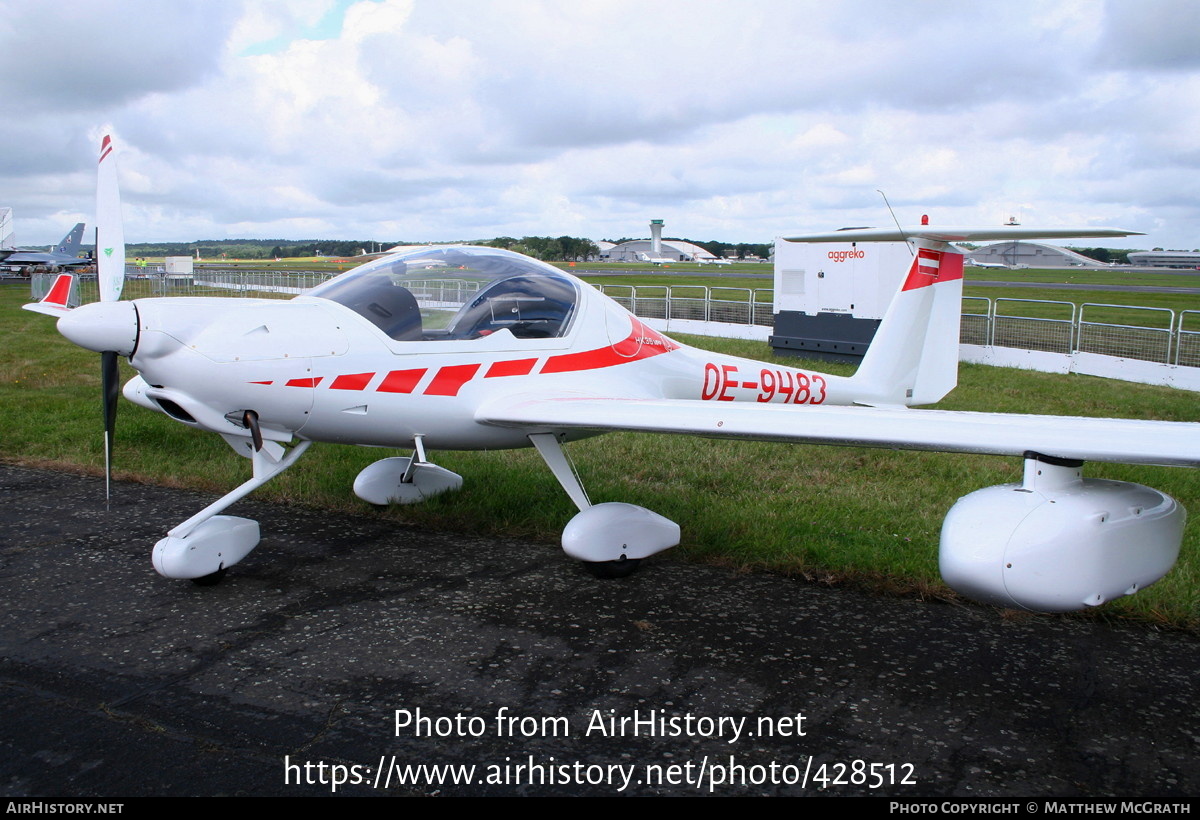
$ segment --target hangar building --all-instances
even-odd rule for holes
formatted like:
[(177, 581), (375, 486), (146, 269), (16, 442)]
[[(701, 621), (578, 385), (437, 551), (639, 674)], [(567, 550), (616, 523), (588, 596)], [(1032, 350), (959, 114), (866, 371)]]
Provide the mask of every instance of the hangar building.
[(1006, 241), (983, 246), (977, 249), (965, 251), (968, 266), (972, 261), (988, 265), (1003, 265), (1007, 267), (1052, 268), (1079, 267), (1079, 266), (1102, 267), (1103, 263), (1067, 249), (1045, 244), (1021, 241)]
[(614, 245), (610, 243), (597, 243), (602, 260), (618, 262), (681, 262), (711, 260), (717, 259), (714, 255), (702, 248), (692, 243), (680, 240), (664, 240), (660, 238), (664, 220), (652, 220), (650, 226), (652, 235), (650, 239), (633, 240)]
[(1132, 266), (1149, 267), (1196, 269), (1200, 268), (1200, 252), (1176, 251), (1147, 251), (1143, 252), (1130, 253), (1127, 258)]

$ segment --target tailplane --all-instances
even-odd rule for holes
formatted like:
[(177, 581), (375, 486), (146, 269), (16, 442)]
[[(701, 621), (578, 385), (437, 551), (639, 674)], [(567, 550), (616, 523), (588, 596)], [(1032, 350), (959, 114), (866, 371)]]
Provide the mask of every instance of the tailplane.
[(788, 238), (788, 241), (818, 243), (908, 242), (913, 254), (909, 269), (887, 309), (851, 384), (856, 403), (873, 406), (908, 406), (937, 403), (957, 385), (964, 255), (953, 242), (1078, 237), (1118, 237), (1134, 235), (1138, 232), (1107, 228), (1035, 228), (1013, 225), (976, 227), (942, 227), (923, 224), (916, 228), (860, 228)]
[(62, 316), (71, 309), (70, 305), (75, 278), (72, 273), (60, 273), (55, 279), (52, 285), (40, 301), (24, 305), (23, 309), (54, 316)]

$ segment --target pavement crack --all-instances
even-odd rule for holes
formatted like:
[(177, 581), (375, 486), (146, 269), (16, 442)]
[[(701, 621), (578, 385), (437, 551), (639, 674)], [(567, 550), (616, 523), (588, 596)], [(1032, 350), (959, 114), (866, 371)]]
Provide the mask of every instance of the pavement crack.
[(322, 740), (332, 727), (343, 702), (344, 698), (338, 698), (331, 706), (327, 713), (325, 721), (321, 727), (317, 730), (309, 740), (299, 745), (295, 750), (297, 752), (305, 752), (314, 745)]

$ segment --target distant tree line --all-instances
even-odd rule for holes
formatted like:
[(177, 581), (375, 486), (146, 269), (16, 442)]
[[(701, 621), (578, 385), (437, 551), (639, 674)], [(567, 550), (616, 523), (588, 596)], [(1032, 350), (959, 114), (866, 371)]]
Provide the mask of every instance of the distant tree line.
[(529, 236), (518, 239), (511, 237), (498, 237), (484, 243), (489, 246), (501, 248), (524, 254), (545, 261), (586, 261), (599, 255), (599, 247), (591, 240), (563, 235), (558, 238)]
[(1104, 248), (1102, 247), (1084, 248), (1078, 247), (1071, 247), (1068, 249), (1087, 257), (1106, 264), (1111, 263), (1128, 264), (1128, 254), (1132, 252), (1137, 252), (1136, 250)]
[[(773, 247), (772, 243), (740, 243), (732, 244), (713, 240), (707, 241), (700, 241), (690, 240), (678, 237), (664, 237), (664, 241), (676, 241), (687, 242), (698, 246), (719, 258), (727, 258), (744, 259), (748, 257), (766, 258), (770, 256)], [(638, 240), (634, 238), (623, 237), (615, 240), (604, 240), (619, 244)]]
[[(772, 243), (739, 243), (733, 244), (715, 241), (706, 241), (702, 242), (692, 242), (719, 258), (731, 258), (744, 259), (748, 257), (755, 257), (764, 259), (769, 258), (773, 247)], [(727, 254), (730, 250), (733, 254)]]
[(263, 259), (312, 256), (351, 257), (368, 251), (391, 247), (402, 242), (380, 242), (376, 240), (330, 240), (229, 239), (225, 240), (200, 240), (192, 242), (128, 244), (126, 251), (128, 257), (194, 256), (198, 249), (202, 258), (213, 259), (224, 255), (230, 258), (247, 259)]

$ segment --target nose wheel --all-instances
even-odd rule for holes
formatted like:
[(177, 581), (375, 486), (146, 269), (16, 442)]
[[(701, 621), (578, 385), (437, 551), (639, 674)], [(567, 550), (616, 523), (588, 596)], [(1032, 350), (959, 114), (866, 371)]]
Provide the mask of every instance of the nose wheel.
[(255, 435), (251, 442), (246, 442), (253, 467), (253, 477), (172, 530), (156, 544), (152, 552), (152, 561), (156, 570), (165, 577), (191, 580), (199, 586), (211, 586), (220, 582), (228, 568), (241, 560), (258, 545), (260, 539), (259, 524), (254, 520), (218, 514), (293, 464), (307, 449), (311, 442), (304, 440), (290, 450), (275, 442), (265, 442), (256, 450), (254, 446), (262, 439)]

